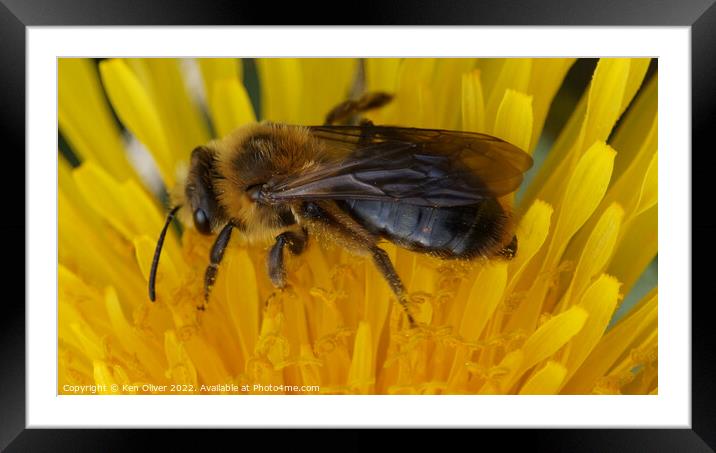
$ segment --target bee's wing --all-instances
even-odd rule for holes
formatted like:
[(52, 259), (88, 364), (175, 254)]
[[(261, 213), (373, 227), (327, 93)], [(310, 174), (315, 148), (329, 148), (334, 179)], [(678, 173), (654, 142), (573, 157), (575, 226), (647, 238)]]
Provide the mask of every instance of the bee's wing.
[(531, 157), (513, 145), (491, 136), (473, 133), (439, 130), (374, 126), (319, 126), (310, 128), (311, 133), (324, 144), (325, 160), (303, 173), (287, 176), (271, 182), (262, 192), (268, 202), (285, 202), (295, 200), (356, 199), (389, 200), (418, 205), (444, 207), (474, 204), (485, 198), (505, 195), (517, 189), (522, 180), (522, 175), (532, 164)]

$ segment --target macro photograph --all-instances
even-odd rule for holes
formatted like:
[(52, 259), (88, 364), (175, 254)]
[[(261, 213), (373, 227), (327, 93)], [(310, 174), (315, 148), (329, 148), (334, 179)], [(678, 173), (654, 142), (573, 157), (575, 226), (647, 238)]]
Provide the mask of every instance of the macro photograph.
[(658, 58), (58, 58), (58, 220), (57, 395), (658, 395)]

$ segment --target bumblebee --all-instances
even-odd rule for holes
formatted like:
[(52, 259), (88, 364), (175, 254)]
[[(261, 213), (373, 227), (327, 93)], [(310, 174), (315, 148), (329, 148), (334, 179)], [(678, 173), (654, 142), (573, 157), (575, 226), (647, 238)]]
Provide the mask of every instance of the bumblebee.
[(187, 179), (172, 195), (173, 204), (157, 243), (149, 280), (149, 297), (154, 302), (157, 265), (168, 226), (177, 213), (204, 235), (216, 235), (205, 274), (204, 295), (207, 301), (233, 230), (237, 230), (251, 242), (273, 243), (267, 257), (268, 274), (275, 288), (285, 288), (287, 279), (284, 261), (286, 250), (297, 256), (305, 249), (309, 236), (337, 244), (356, 254), (370, 257), (404, 308), (411, 323), (413, 319), (408, 311), (406, 290), (387, 254), (378, 244), (384, 239), (406, 249), (446, 259), (470, 260), (479, 257), (513, 257), (517, 249), (509, 208), (500, 199), (519, 188), (524, 173), (533, 164), (530, 156), (512, 144), (485, 134), (445, 130), (379, 126), (366, 121), (358, 125), (336, 125), (332, 124), (359, 112), (380, 106), (391, 100), (389, 95), (374, 93), (341, 104), (328, 114), (325, 125), (304, 127), (268, 122), (245, 125), (224, 138), (193, 149)]

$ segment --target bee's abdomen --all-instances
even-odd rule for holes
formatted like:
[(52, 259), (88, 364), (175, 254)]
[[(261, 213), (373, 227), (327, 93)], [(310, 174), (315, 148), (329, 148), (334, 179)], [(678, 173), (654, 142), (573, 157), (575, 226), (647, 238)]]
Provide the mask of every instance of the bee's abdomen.
[(475, 205), (440, 208), (429, 207), (386, 201), (360, 200), (349, 200), (338, 204), (359, 223), (372, 232), (402, 247), (419, 252), (434, 254), (444, 258), (470, 258), (481, 255), (487, 256), (499, 249), (507, 222), (507, 217), (501, 205), (495, 199), (488, 199)]

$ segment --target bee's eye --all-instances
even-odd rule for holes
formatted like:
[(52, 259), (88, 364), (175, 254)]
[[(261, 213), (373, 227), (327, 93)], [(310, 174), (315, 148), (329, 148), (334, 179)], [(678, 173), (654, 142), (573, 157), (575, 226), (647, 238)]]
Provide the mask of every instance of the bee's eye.
[(200, 233), (208, 235), (211, 234), (211, 226), (208, 217), (205, 212), (205, 211), (199, 208), (194, 211), (193, 216), (194, 223), (196, 228)]

